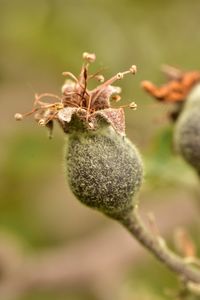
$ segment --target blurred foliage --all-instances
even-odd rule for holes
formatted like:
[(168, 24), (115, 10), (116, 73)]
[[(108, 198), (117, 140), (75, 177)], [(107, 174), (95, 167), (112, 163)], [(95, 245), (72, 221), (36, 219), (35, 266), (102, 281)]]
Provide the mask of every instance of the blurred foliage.
[[(156, 187), (160, 185), (163, 186), (177, 186), (177, 185), (190, 187), (194, 188), (197, 183), (197, 177), (194, 170), (187, 165), (180, 156), (178, 156), (173, 146), (173, 126), (167, 126), (160, 131), (155, 136), (151, 146), (148, 150), (145, 157), (145, 165), (147, 169), (146, 176), (147, 179), (151, 185)], [(181, 175), (184, 174), (184, 176)]]
[(22, 300), (42, 300), (46, 299), (51, 300), (64, 300), (68, 299), (73, 300), (95, 300), (95, 298), (93, 296), (86, 292), (84, 292), (81, 290), (82, 291), (70, 292), (64, 292), (66, 291), (61, 292), (41, 293), (33, 293), (31, 296), (25, 297), (24, 296)]
[[(186, 0), (162, 1), (132, 0), (118, 1), (104, 0), (100, 1), (94, 0), (40, 0), (30, 1), (20, 0), (12, 1), (0, 0), (0, 95), (1, 107), (0, 130), (1, 137), (0, 160), (1, 189), (0, 200), (0, 230), (11, 232), (25, 241), (33, 251), (42, 248), (69, 243), (71, 240), (86, 236), (97, 231), (110, 223), (102, 216), (81, 206), (74, 198), (66, 185), (62, 167), (64, 142), (62, 133), (56, 128), (53, 141), (49, 141), (44, 131), (35, 125), (31, 119), (19, 124), (13, 120), (13, 114), (18, 111), (26, 111), (31, 108), (34, 92), (51, 92), (59, 94), (63, 79), (60, 74), (67, 69), (78, 74), (81, 64), (81, 55), (83, 51), (95, 52), (98, 58), (91, 70), (105, 68), (105, 77), (124, 70), (132, 64), (138, 65), (138, 74), (134, 77), (128, 77), (121, 81), (123, 101), (134, 98), (138, 105), (137, 112), (127, 111), (127, 135), (134, 140), (143, 153), (146, 169), (146, 179), (143, 194), (147, 193), (150, 202), (156, 190), (159, 191), (161, 200), (168, 189), (173, 187), (178, 198), (178, 189), (191, 190), (198, 184), (195, 174), (179, 157), (174, 155), (172, 143), (172, 129), (163, 118), (160, 125), (154, 120), (166, 114), (166, 107), (153, 102), (139, 87), (141, 80), (148, 79), (160, 83), (164, 80), (159, 70), (161, 64), (168, 63), (184, 69), (200, 69), (199, 54), (200, 43), (199, 26), (200, 1), (196, 0), (190, 2)], [(150, 265), (139, 266), (137, 270), (128, 274), (128, 299), (154, 300), (169, 299), (163, 292), (166, 287), (174, 288), (174, 278), (154, 260)], [(90, 299), (90, 295), (84, 292), (67, 292), (63, 295), (55, 292), (29, 295), (22, 300), (35, 300)], [(121, 290), (126, 289), (127, 283), (121, 283)], [(155, 271), (149, 274), (148, 269)]]

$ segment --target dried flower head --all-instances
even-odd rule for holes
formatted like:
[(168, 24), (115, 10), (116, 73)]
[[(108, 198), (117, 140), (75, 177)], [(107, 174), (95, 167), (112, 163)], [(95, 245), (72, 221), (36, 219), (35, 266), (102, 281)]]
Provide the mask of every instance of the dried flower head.
[[(65, 132), (68, 132), (70, 122), (71, 122), (73, 115), (78, 116), (81, 120), (85, 121), (86, 127), (90, 130), (95, 130), (98, 118), (103, 118), (108, 123), (113, 126), (116, 131), (121, 134), (125, 134), (124, 112), (123, 107), (129, 107), (136, 110), (136, 104), (133, 102), (125, 106), (117, 108), (112, 108), (110, 103), (112, 100), (116, 102), (120, 100), (120, 96), (118, 94), (122, 91), (119, 87), (111, 85), (116, 81), (122, 79), (127, 73), (136, 74), (136, 65), (131, 66), (129, 70), (117, 74), (108, 80), (104, 82), (104, 77), (98, 72), (94, 74), (90, 75), (88, 71), (89, 64), (95, 61), (96, 55), (85, 52), (83, 54), (83, 63), (79, 77), (77, 77), (70, 72), (63, 72), (63, 75), (67, 77), (67, 78), (61, 90), (62, 94), (61, 97), (48, 93), (37, 95), (36, 93), (33, 108), (30, 112), (23, 114), (15, 114), (15, 120), (21, 120), (26, 116), (33, 114), (39, 125), (48, 127), (52, 133), (53, 125), (53, 121), (56, 120), (61, 126)], [(91, 90), (88, 89), (88, 84), (91, 79), (95, 79), (102, 84)], [(44, 97), (57, 99), (57, 102), (51, 103), (41, 101)]]
[(200, 82), (200, 72), (197, 71), (185, 72), (170, 66), (167, 65), (163, 66), (162, 70), (167, 76), (169, 81), (165, 84), (160, 87), (155, 86), (154, 84), (149, 81), (143, 81), (141, 84), (144, 89), (150, 94), (158, 100), (164, 102), (172, 103), (183, 102), (187, 97), (187, 96), (191, 90), (197, 82)]

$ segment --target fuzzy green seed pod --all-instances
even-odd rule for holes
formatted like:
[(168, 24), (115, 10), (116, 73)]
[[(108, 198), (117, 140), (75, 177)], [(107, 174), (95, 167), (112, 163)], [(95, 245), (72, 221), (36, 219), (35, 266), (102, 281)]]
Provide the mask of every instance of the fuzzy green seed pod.
[(183, 156), (186, 161), (194, 167), (196, 171), (200, 174), (200, 84), (197, 84), (191, 91), (186, 100), (183, 110), (178, 119), (174, 132), (174, 142), (176, 150)]
[(140, 188), (143, 176), (143, 168), (141, 159), (137, 150), (131, 142), (125, 137), (119, 134), (109, 125), (104, 126), (102, 124), (99, 129), (94, 132), (90, 131), (83, 132), (79, 130), (75, 130), (69, 134), (66, 158), (67, 178), (72, 191), (77, 198), (84, 204), (91, 207), (99, 210), (113, 218), (119, 218), (126, 213), (131, 210), (136, 203), (132, 199)]

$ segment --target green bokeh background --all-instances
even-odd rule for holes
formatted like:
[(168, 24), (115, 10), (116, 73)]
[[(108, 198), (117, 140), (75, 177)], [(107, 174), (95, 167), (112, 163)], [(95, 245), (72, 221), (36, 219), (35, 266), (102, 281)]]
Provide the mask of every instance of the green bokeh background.
[[(61, 73), (68, 70), (78, 75), (82, 61), (82, 53), (86, 51), (96, 53), (97, 59), (91, 70), (105, 68), (104, 76), (107, 78), (120, 71), (126, 70), (133, 64), (137, 64), (138, 72), (135, 77), (127, 76), (120, 83), (122, 90), (122, 105), (133, 99), (138, 105), (138, 111), (126, 111), (127, 134), (142, 152), (146, 167), (146, 180), (140, 197), (143, 205), (147, 202), (152, 209), (173, 195), (174, 199), (180, 198), (180, 190), (188, 195), (188, 201), (195, 201), (194, 191), (198, 188), (195, 174), (181, 159), (173, 154), (171, 141), (172, 137), (172, 130), (165, 119), (167, 107), (155, 102), (139, 88), (141, 80), (150, 79), (160, 85), (165, 80), (159, 69), (161, 64), (166, 63), (177, 66), (185, 70), (200, 69), (199, 51), (200, 47), (199, 25), (200, 1), (196, 0), (191, 1), (183, 0), (166, 1), (102, 0), (71, 1), (57, 0), (12, 1), (0, 0), (0, 138), (1, 143), (0, 152), (0, 231), (5, 236), (10, 236), (22, 244), (27, 255), (44, 250), (54, 249), (94, 235), (112, 225), (112, 221), (78, 203), (68, 188), (63, 170), (63, 162), (65, 138), (59, 128), (55, 128), (53, 140), (48, 140), (46, 130), (38, 127), (31, 118), (17, 124), (13, 117), (15, 112), (24, 112), (30, 110), (35, 93), (49, 92), (59, 94), (64, 80)], [(149, 300), (172, 299), (165, 292), (166, 288), (173, 288), (177, 286), (176, 278), (156, 262), (144, 251), (144, 263), (134, 264), (129, 269), (118, 284), (120, 299)], [(97, 294), (92, 293), (88, 287), (82, 288), (74, 286), (60, 291), (55, 289), (29, 292), (22, 300), (106, 299)], [(198, 234), (196, 228), (197, 220), (191, 223), (192, 232), (198, 244)], [(152, 276), (152, 268), (156, 275)]]

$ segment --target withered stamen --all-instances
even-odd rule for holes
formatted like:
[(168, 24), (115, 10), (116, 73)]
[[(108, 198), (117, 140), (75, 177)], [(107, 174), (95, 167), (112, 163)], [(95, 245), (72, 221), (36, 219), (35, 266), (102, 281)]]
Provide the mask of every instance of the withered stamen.
[(101, 90), (102, 90), (108, 86), (112, 84), (117, 80), (118, 80), (122, 79), (124, 75), (126, 75), (130, 73), (132, 73), (132, 68), (131, 66), (130, 70), (122, 72), (117, 73), (117, 74), (105, 82), (101, 85), (97, 87), (97, 88), (93, 90), (93, 93), (96, 93), (92, 100), (93, 102), (94, 104), (94, 102), (101, 92)]
[[(82, 54), (84, 61), (81, 68), (80, 74), (77, 78), (73, 73), (67, 71), (62, 73), (65, 76), (69, 77), (61, 88), (62, 96), (60, 97), (52, 93), (35, 94), (35, 99), (33, 109), (29, 112), (25, 114), (15, 114), (15, 120), (22, 120), (26, 116), (36, 113), (34, 116), (39, 125), (48, 127), (52, 132), (53, 125), (53, 121), (57, 120), (65, 132), (69, 132), (66, 129), (72, 118), (73, 114), (75, 114), (82, 120), (87, 122), (87, 126), (91, 129), (96, 129), (95, 120), (100, 114), (119, 132), (124, 134), (124, 120), (122, 107), (117, 108), (112, 108), (110, 104), (110, 100), (117, 102), (122, 98), (118, 95), (121, 91), (120, 87), (112, 86), (115, 81), (120, 80), (129, 73), (134, 74), (136, 73), (136, 66), (134, 65), (130, 67), (127, 71), (117, 73), (116, 75), (104, 82), (104, 77), (100, 74), (101, 70), (92, 75), (88, 74), (88, 68), (90, 63), (94, 62), (96, 58), (95, 54), (91, 54), (86, 52)], [(101, 84), (91, 91), (87, 88), (89, 80), (94, 78), (98, 80)], [(58, 102), (50, 103), (41, 101), (45, 97), (57, 98)], [(130, 103), (132, 104), (122, 106), (125, 107), (129, 107), (136, 110), (136, 103)], [(119, 118), (120, 124), (117, 123)]]
[(67, 72), (62, 72), (63, 77), (64, 76), (67, 76), (71, 78), (72, 79), (77, 83), (79, 82), (77, 78), (73, 73), (66, 71)]
[(127, 107), (132, 109), (135, 110), (137, 109), (137, 104), (135, 102), (131, 102), (131, 103), (120, 106), (120, 108), (127, 108)]

